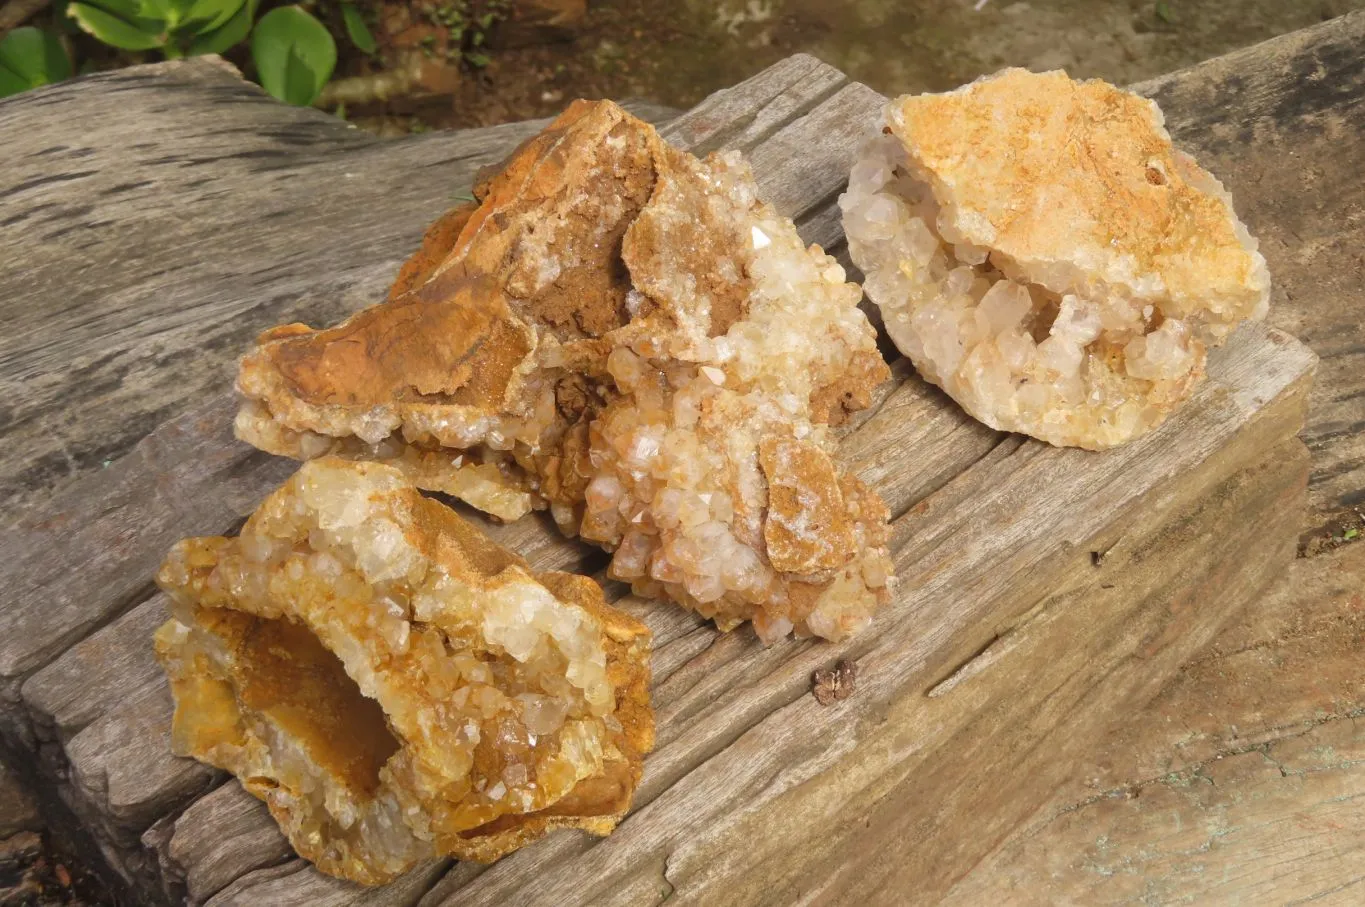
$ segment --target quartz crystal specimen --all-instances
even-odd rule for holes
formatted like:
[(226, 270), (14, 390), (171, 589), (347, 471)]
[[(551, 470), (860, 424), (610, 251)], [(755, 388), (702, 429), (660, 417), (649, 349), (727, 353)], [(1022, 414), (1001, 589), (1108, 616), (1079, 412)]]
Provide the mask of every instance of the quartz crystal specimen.
[(547, 505), (560, 527), (614, 551), (610, 572), (646, 595), (666, 595), (729, 628), (749, 618), (765, 641), (796, 632), (837, 639), (859, 629), (888, 594), (887, 511), (878, 496), (834, 464), (831, 425), (869, 403), (871, 391), (890, 374), (876, 349), (874, 330), (858, 308), (860, 290), (818, 246), (805, 247), (791, 222), (758, 199), (750, 171), (737, 152), (698, 160), (665, 144), (652, 128), (609, 102), (578, 102), (474, 190), (479, 203), (454, 210), (434, 226), (384, 302), (327, 331), (292, 324), (266, 333), (243, 361), (237, 385), (247, 400), (236, 423), (239, 436), (266, 450), (302, 458), (328, 453), (393, 462), (423, 488), (447, 491), (503, 519)]
[(1123, 443), (1160, 424), (1203, 377), (1207, 346), (1221, 342), (1240, 321), (1264, 317), (1270, 296), (1267, 267), (1220, 182), (1172, 145), (1157, 104), (1099, 81), (1073, 81), (1061, 72), (1037, 74), (1013, 68), (945, 94), (904, 97), (887, 106), (884, 129), (864, 147), (840, 202), (853, 260), (866, 273), (865, 290), (882, 312), (888, 333), (926, 379), (942, 387), (973, 416), (998, 429), (1028, 433), (1053, 444), (1099, 449)]
[(297, 851), (330, 874), (366, 884), (384, 883), (428, 856), (491, 861), (558, 826), (607, 834), (626, 811), (654, 739), (649, 702), (648, 630), (608, 605), (593, 580), (562, 573), (533, 573), (517, 555), (499, 547), (444, 505), (422, 496), (395, 467), (325, 457), (311, 462), (263, 502), (236, 538), (195, 538), (176, 545), (156, 578), (173, 602), (172, 617), (157, 633), (155, 645), (175, 697), (174, 749), (234, 773), (248, 791), (263, 799)]

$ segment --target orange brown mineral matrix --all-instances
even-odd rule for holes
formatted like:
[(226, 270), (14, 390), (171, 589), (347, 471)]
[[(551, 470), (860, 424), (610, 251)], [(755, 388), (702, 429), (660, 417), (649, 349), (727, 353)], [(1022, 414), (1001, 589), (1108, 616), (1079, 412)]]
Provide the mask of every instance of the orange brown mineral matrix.
[(597, 542), (614, 554), (609, 572), (645, 595), (665, 596), (730, 628), (748, 619), (766, 641), (794, 631), (838, 640), (861, 628), (888, 597), (891, 575), (885, 506), (875, 493), (837, 466), (832, 426), (869, 403), (872, 390), (890, 375), (876, 348), (874, 330), (858, 307), (862, 292), (818, 246), (805, 247), (790, 221), (759, 199), (750, 170), (737, 151), (698, 160), (663, 143), (653, 128), (609, 102), (577, 102), (474, 189), (479, 202), (452, 212), (434, 226), (385, 301), (328, 330), (289, 325), (266, 333), (243, 361), (237, 385), (247, 400), (236, 423), (239, 436), (269, 451), (301, 458), (330, 454), (392, 463), (424, 488), (447, 491), (504, 520), (547, 506), (563, 531)]
[(1218, 180), (1173, 146), (1156, 103), (1098, 80), (1076, 81), (1060, 72), (1037, 73), (1013, 68), (946, 93), (902, 97), (888, 105), (882, 130), (868, 142), (852, 172), (848, 191), (840, 200), (853, 260), (864, 270), (867, 295), (881, 308), (888, 333), (926, 379), (942, 387), (970, 413), (993, 428), (1027, 433), (1053, 444), (1099, 449), (1124, 443), (1160, 425), (1203, 379), (1207, 348), (1220, 342), (1242, 321), (1265, 317), (1270, 284), (1265, 261)]
[(421, 860), (446, 855), (464, 860), (491, 861), (561, 826), (608, 834), (628, 809), (654, 736), (649, 698), (649, 631), (637, 621), (606, 605), (601, 588), (587, 577), (536, 571), (442, 504), (419, 493), (396, 467), (323, 457), (309, 462), (261, 504), (236, 538), (189, 538), (173, 548), (156, 579), (172, 601), (172, 617), (156, 634), (156, 648), (176, 701), (171, 740), (175, 751), (228, 770), (266, 804), (297, 852), (327, 873), (365, 884), (388, 882)]

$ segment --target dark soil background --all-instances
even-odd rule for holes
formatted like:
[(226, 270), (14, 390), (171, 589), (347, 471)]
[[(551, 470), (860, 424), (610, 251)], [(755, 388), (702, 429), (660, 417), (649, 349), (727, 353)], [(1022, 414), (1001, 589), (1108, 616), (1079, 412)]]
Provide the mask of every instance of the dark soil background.
[[(296, 0), (326, 22), (337, 40), (340, 61), (319, 105), (383, 135), (475, 126), (553, 115), (576, 97), (642, 98), (683, 109), (790, 54), (809, 51), (885, 94), (947, 89), (1010, 64), (1037, 69), (1063, 68), (1078, 76), (1097, 76), (1122, 84), (1154, 76), (1363, 7), (1365, 0), (351, 0), (362, 12), (379, 47), (373, 54), (362, 53), (346, 36), (338, 0)], [(64, 39), (82, 73), (160, 59), (157, 54), (130, 54), (105, 47), (66, 22)], [(61, 25), (64, 0), (48, 0), (49, 6), (30, 19), (32, 25)], [(251, 77), (250, 56), (244, 44), (226, 55)], [(285, 0), (262, 0), (261, 14)], [(44, 0), (8, 0), (31, 5)]]
[[(362, 126), (391, 133), (414, 128), (458, 128), (554, 114), (575, 97), (640, 97), (682, 109), (798, 50), (814, 54), (885, 94), (944, 89), (1011, 64), (1037, 69), (1064, 68), (1076, 76), (1099, 76), (1121, 84), (1161, 74), (1365, 6), (1364, 0), (1028, 0), (647, 0), (588, 0), (586, 11), (557, 32), (558, 41), (500, 48), (495, 29), (484, 67), (462, 65), (449, 95), (412, 106), (393, 102), (356, 119)], [(534, 0), (524, 5), (566, 8), (575, 4), (558, 0)], [(421, 16), (422, 2), (401, 4)], [(392, 49), (395, 36), (375, 32)]]

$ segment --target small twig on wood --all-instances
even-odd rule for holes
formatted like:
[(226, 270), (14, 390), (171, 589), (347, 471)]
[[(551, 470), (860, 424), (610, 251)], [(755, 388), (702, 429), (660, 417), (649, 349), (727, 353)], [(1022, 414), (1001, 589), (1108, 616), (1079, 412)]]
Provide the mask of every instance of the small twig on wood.
[(428, 92), (428, 87), (422, 83), (423, 61), (421, 56), (411, 54), (392, 69), (377, 73), (336, 79), (325, 85), (314, 106), (328, 108), (342, 104), (351, 107), (401, 98)]
[(21, 25), (48, 5), (49, 0), (8, 0), (0, 10), (0, 38), (13, 29)]

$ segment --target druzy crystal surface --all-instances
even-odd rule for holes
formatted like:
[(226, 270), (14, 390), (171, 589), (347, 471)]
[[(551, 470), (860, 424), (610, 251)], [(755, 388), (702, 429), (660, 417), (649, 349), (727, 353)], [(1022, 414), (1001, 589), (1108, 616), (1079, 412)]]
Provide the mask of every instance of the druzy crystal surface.
[(872, 389), (888, 376), (869, 323), (858, 307), (860, 290), (821, 248), (804, 246), (791, 223), (758, 198), (750, 171), (737, 152), (699, 160), (666, 145), (652, 128), (608, 102), (578, 102), (474, 190), (479, 202), (453, 211), (434, 226), (384, 302), (327, 331), (292, 325), (267, 333), (243, 361), (238, 384), (247, 399), (236, 424), (239, 436), (267, 450), (303, 458), (326, 453), (391, 462), (423, 487), (450, 492), (505, 520), (534, 507), (549, 507), (559, 527), (614, 551), (610, 572), (643, 594), (667, 596), (729, 628), (749, 618), (766, 641), (794, 631), (836, 639), (858, 630), (888, 595), (887, 511), (878, 496), (834, 464), (831, 426), (869, 402)]
[(1073, 81), (1061, 72), (1037, 74), (1013, 68), (948, 93), (903, 97), (888, 105), (883, 129), (862, 151), (840, 203), (853, 261), (866, 273), (866, 294), (881, 308), (887, 331), (926, 379), (942, 387), (972, 415), (995, 428), (1024, 432), (1054, 444), (1099, 449), (1123, 443), (1160, 424), (1202, 378), (1208, 346), (1221, 342), (1239, 322), (1266, 314), (1270, 284), (1265, 262), (1219, 181), (1172, 145), (1157, 104), (1099, 81)]
[(236, 537), (187, 539), (172, 550), (156, 579), (173, 601), (172, 618), (157, 632), (156, 647), (175, 696), (174, 749), (228, 770), (267, 805), (297, 851), (327, 873), (367, 884), (383, 883), (429, 856), (490, 861), (559, 826), (607, 834), (626, 811), (654, 737), (648, 690), (648, 630), (607, 605), (594, 581), (565, 573), (536, 573), (439, 502), (423, 497), (396, 467), (325, 457), (305, 464), (288, 483), (268, 497)]

